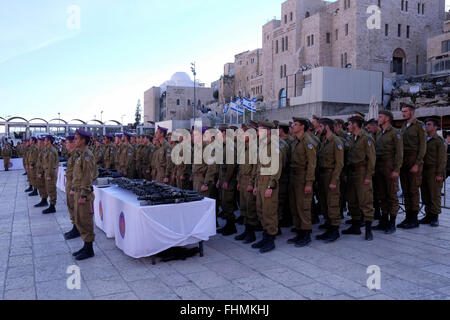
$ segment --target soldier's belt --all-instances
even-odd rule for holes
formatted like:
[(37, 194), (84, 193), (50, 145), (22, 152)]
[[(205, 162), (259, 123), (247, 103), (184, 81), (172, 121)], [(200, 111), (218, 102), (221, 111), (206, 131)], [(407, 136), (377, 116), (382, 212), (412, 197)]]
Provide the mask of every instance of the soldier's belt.
[(404, 151), (404, 155), (407, 156), (417, 156), (418, 152), (417, 154), (417, 151)]
[(318, 170), (323, 171), (331, 172), (334, 171), (334, 168), (326, 168), (322, 167)]
[(290, 174), (293, 175), (302, 175), (306, 173), (306, 170), (302, 169), (292, 169), (291, 167)]
[(354, 170), (366, 168), (366, 164), (362, 163), (362, 164), (349, 165), (349, 169)]
[[(81, 189), (79, 188), (72, 188), (72, 191), (77, 192), (81, 192)], [(94, 190), (92, 186), (91, 185), (90, 189), (91, 194)]]

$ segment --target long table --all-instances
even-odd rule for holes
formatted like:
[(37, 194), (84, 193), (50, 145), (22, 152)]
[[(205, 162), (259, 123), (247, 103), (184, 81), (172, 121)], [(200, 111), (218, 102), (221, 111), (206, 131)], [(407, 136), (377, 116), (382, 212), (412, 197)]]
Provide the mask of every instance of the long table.
[[(115, 239), (116, 246), (129, 256), (134, 258), (153, 257), (157, 254), (173, 247), (180, 247), (195, 244), (200, 244), (200, 254), (203, 255), (202, 248), (202, 243), (216, 234), (215, 200), (206, 198), (202, 201), (187, 203), (141, 207), (136, 195), (131, 192), (115, 186), (104, 188), (94, 186), (95, 201), (93, 206), (96, 226), (104, 232), (108, 238)], [(57, 187), (64, 192), (65, 174), (65, 167), (59, 166)]]
[[(9, 170), (24, 170), (23, 163), (23, 159), (21, 158), (14, 158), (10, 159), (10, 166)], [(3, 170), (4, 168), (4, 163), (3, 159), (0, 159), (0, 170)]]

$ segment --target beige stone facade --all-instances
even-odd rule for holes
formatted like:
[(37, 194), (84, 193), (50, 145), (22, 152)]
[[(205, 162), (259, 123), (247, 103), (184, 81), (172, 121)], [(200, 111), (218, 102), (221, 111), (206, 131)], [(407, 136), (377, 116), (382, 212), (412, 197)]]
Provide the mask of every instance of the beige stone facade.
[(234, 96), (238, 96), (251, 98), (260, 90), (262, 90), (259, 83), (252, 80), (254, 80), (261, 77), (262, 73), (261, 63), (262, 57), (262, 49), (257, 49), (252, 51), (248, 51), (235, 55), (234, 72), (234, 86), (235, 84), (234, 92)]
[[(386, 76), (393, 76), (397, 74), (413, 75), (426, 73), (426, 44), (429, 37), (442, 30), (442, 24), (445, 19), (445, 0), (403, 0), (339, 0), (335, 2), (329, 2), (317, 0), (288, 0), (282, 4), (281, 20), (273, 20), (264, 25), (262, 30), (263, 50), (262, 62), (264, 83), (263, 90), (265, 103), (278, 104), (281, 96), (286, 96), (289, 104), (290, 98), (300, 95), (302, 85), (309, 80), (301, 71), (301, 67), (313, 68), (318, 66), (349, 67), (356, 69), (380, 71)], [(369, 29), (368, 20), (373, 13), (367, 13), (369, 6), (381, 4), (379, 28)]]
[(450, 72), (450, 20), (447, 20), (444, 24), (443, 33), (429, 39), (427, 49), (428, 73), (446, 73)]

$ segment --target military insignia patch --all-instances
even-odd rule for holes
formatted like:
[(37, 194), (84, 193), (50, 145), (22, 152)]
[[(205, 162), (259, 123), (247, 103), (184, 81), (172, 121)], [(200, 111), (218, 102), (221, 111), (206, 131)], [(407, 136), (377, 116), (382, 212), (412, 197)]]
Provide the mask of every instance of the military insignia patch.
[(313, 149), (313, 145), (310, 143), (306, 146), (311, 150)]
[(128, 156), (132, 156), (132, 153), (128, 153)]
[(373, 144), (372, 143), (371, 139), (368, 139), (368, 145), (369, 147)]
[(343, 150), (343, 148), (342, 144), (338, 144), (337, 146), (339, 150)]
[(398, 139), (402, 138), (401, 137), (401, 133), (399, 131), (397, 134)]
[(87, 160), (89, 160), (89, 155), (85, 155), (84, 159)]

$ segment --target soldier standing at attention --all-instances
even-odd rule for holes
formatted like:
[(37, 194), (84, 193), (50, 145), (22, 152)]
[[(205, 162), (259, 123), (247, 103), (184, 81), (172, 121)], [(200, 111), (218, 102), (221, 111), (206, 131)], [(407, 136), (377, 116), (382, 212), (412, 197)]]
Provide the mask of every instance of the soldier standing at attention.
[[(252, 245), (252, 248), (259, 249), (260, 253), (265, 253), (275, 249), (275, 238), (279, 231), (278, 222), (278, 204), (279, 182), (282, 170), (282, 158), (279, 142), (275, 149), (275, 153), (272, 152), (271, 130), (275, 129), (275, 126), (272, 122), (264, 121), (261, 124), (263, 128), (259, 130), (260, 142), (258, 153), (265, 155), (270, 159), (269, 163), (265, 164), (258, 160), (257, 176), (253, 192), (257, 199), (257, 214), (262, 223), (263, 229), (263, 239), (259, 242)], [(272, 163), (278, 157), (278, 167)], [(270, 170), (271, 167), (271, 174), (264, 173), (263, 170)]]
[(45, 187), (46, 191), (50, 198), (50, 207), (41, 213), (46, 214), (55, 213), (56, 211), (55, 207), (57, 199), (57, 191), (56, 187), (57, 179), (57, 173), (59, 161), (58, 153), (56, 149), (53, 145), (54, 137), (50, 135), (47, 135), (44, 141), (46, 149), (46, 154), (44, 159), (43, 157), (43, 163), (45, 183)]
[(419, 227), (418, 215), (420, 208), (420, 194), (419, 190), (422, 182), (423, 160), (426, 152), (427, 142), (425, 128), (425, 124), (415, 118), (415, 107), (403, 104), (402, 109), (402, 113), (403, 117), (406, 121), (401, 130), (403, 141), (404, 157), (400, 177), (405, 204), (406, 219), (396, 227), (406, 229), (413, 229)]
[(146, 147), (144, 152), (143, 161), (143, 168), (144, 178), (149, 181), (153, 180), (152, 179), (152, 165), (151, 167), (153, 154), (155, 150), (155, 146), (150, 142), (153, 140), (151, 136), (145, 136), (144, 140), (145, 142)]
[(290, 165), (291, 147), (292, 141), (290, 141), (289, 130), (289, 125), (285, 123), (279, 123), (278, 126), (279, 130), (280, 142), (280, 150), (282, 154), (283, 164), (283, 168), (282, 173), (280, 179), (279, 202), (279, 207), (278, 209), (280, 222), (279, 223), (279, 228), (288, 228), (292, 226), (292, 215), (289, 209), (289, 193), (288, 189), (289, 185), (289, 173)]
[(102, 144), (100, 141), (101, 140), (96, 140), (95, 143), (94, 156), (96, 160), (96, 164), (101, 167), (103, 167), (104, 156), (104, 152)]
[(339, 228), (341, 224), (340, 207), (340, 180), (341, 172), (344, 166), (344, 146), (341, 140), (334, 133), (334, 121), (330, 119), (320, 119), (320, 130), (323, 138), (318, 150), (319, 186), (319, 200), (322, 211), (326, 219), (325, 225), (327, 229), (325, 233), (316, 237), (317, 240), (323, 240), (327, 242), (334, 242), (340, 237)]
[(115, 139), (115, 149), (113, 161), (114, 165), (114, 169), (118, 172), (121, 173), (120, 160), (120, 155), (122, 148), (121, 138), (122, 140), (122, 134), (116, 134)]
[(95, 196), (93, 190), (92, 184), (98, 178), (98, 171), (93, 154), (87, 147), (91, 136), (90, 132), (76, 130), (75, 141), (78, 153), (75, 160), (73, 171), (72, 189), (70, 194), (74, 199), (75, 224), (81, 235), (84, 245), (82, 249), (72, 255), (79, 261), (94, 257), (93, 243), (95, 239), (94, 226), (93, 204)]
[(309, 125), (309, 120), (302, 118), (293, 118), (293, 132), (295, 139), (291, 152), (290, 173), (290, 183), (289, 185), (291, 209), (294, 224), (297, 235), (295, 238), (287, 240), (289, 244), (295, 244), (296, 247), (304, 247), (311, 243), (312, 223), (311, 207), (313, 194), (313, 186), (315, 179), (315, 173), (317, 161), (316, 149), (312, 138), (307, 132)]
[(109, 134), (108, 134), (103, 137), (104, 147), (104, 168), (107, 169), (112, 169), (113, 167), (113, 163), (115, 151), (115, 148), (112, 142), (113, 138), (113, 136)]
[(133, 147), (130, 143), (131, 134), (127, 133), (123, 133), (122, 138), (121, 151), (119, 156), (120, 170), (121, 174), (125, 177), (130, 179), (134, 179), (134, 168), (135, 164), (134, 159), (134, 152)]
[[(256, 239), (255, 230), (258, 224), (258, 218), (256, 208), (256, 198), (253, 193), (253, 189), (255, 184), (255, 180), (257, 171), (257, 164), (250, 164), (250, 148), (249, 144), (250, 138), (245, 135), (245, 163), (239, 165), (239, 169), (237, 181), (238, 181), (237, 189), (240, 195), (240, 208), (241, 214), (244, 218), (245, 231), (241, 234), (235, 237), (235, 240), (240, 241), (244, 241), (245, 244), (253, 243)], [(257, 128), (250, 124), (250, 128), (242, 129), (245, 131), (252, 129), (256, 130)]]
[[(221, 193), (221, 205), (223, 212), (223, 217), (226, 221), (226, 226), (216, 231), (225, 236), (229, 236), (238, 232), (235, 224), (234, 205), (236, 201), (235, 196), (235, 190), (237, 186), (236, 180), (237, 168), (238, 170), (237, 161), (236, 146), (231, 146), (227, 145), (227, 133), (228, 125), (220, 125), (219, 128), (222, 134), (223, 140), (223, 164), (218, 165), (219, 173), (219, 177), (216, 186), (217, 190)], [(232, 157), (232, 163), (227, 163), (227, 158)], [(230, 133), (235, 131), (230, 129)]]
[(396, 232), (396, 219), (399, 208), (399, 203), (397, 194), (399, 187), (399, 180), (400, 170), (402, 166), (403, 158), (403, 143), (400, 131), (392, 127), (393, 119), (393, 115), (390, 111), (382, 110), (379, 114), (378, 122), (381, 127), (381, 131), (376, 135), (376, 165), (374, 179), (375, 194), (377, 194), (381, 209), (381, 216), (379, 225), (373, 228), (379, 230), (385, 231), (388, 235)]
[(349, 119), (349, 130), (351, 134), (350, 141), (350, 146), (348, 160), (347, 172), (346, 176), (348, 181), (348, 196), (349, 212), (352, 217), (352, 226), (348, 229), (343, 231), (342, 234), (351, 235), (361, 235), (361, 210), (363, 214), (366, 228), (365, 240), (373, 241), (372, 224), (374, 219), (373, 202), (373, 190), (372, 179), (374, 172), (376, 160), (375, 143), (372, 137), (366, 132), (362, 130), (365, 119), (359, 116), (355, 116)]
[(423, 182), (422, 181), (421, 191), (423, 203), (425, 207), (426, 216), (420, 222), (420, 224), (424, 224), (431, 225), (431, 227), (439, 227), (439, 216), (441, 212), (442, 201), (441, 197), (447, 162), (447, 143), (436, 133), (439, 128), (439, 123), (437, 119), (430, 118), (426, 120), (427, 144), (427, 150), (424, 159)]
[[(174, 166), (175, 170), (175, 175), (176, 187), (181, 189), (184, 190), (189, 190), (190, 188), (190, 174), (192, 170), (191, 164), (181, 163), (180, 165)], [(179, 143), (183, 143), (183, 136), (179, 136)], [(180, 156), (182, 157), (185, 155), (181, 151)], [(191, 147), (191, 149), (191, 154), (193, 151)]]
[(5, 171), (9, 171), (10, 160), (12, 155), (12, 152), (10, 144), (7, 141), (1, 153), (3, 158), (4, 163), (4, 167)]
[(44, 138), (40, 137), (38, 140), (38, 146), (39, 152), (38, 159), (36, 163), (36, 186), (39, 192), (41, 198), (41, 202), (35, 205), (36, 208), (44, 207), (48, 206), (47, 197), (48, 199), (48, 194), (46, 188), (45, 177), (44, 164), (44, 160), (47, 155), (47, 149), (45, 146)]
[(30, 150), (28, 154), (28, 162), (30, 174), (29, 179), (33, 188), (32, 192), (28, 195), (31, 197), (36, 196), (38, 196), (38, 192), (36, 180), (37, 176), (36, 175), (36, 164), (38, 159), (39, 153), (38, 147), (36, 145), (37, 141), (37, 137), (32, 137), (31, 140), (31, 145)]
[(165, 138), (166, 138), (168, 131), (166, 128), (158, 127), (157, 132), (156, 130), (155, 138), (158, 142), (160, 146), (155, 152), (155, 154), (153, 155), (156, 167), (156, 175), (155, 180), (160, 183), (169, 184), (171, 175), (172, 160), (171, 157), (171, 148), (169, 144)]
[(70, 193), (72, 189), (73, 173), (75, 162), (79, 155), (74, 140), (75, 136), (68, 136), (66, 140), (66, 147), (69, 157), (65, 174), (66, 174), (66, 183), (65, 187), (66, 193), (66, 201), (71, 221), (73, 226), (72, 230), (64, 234), (64, 238), (67, 240), (71, 240), (80, 237), (80, 234), (76, 226), (74, 209), (75, 209), (74, 197)]

